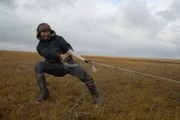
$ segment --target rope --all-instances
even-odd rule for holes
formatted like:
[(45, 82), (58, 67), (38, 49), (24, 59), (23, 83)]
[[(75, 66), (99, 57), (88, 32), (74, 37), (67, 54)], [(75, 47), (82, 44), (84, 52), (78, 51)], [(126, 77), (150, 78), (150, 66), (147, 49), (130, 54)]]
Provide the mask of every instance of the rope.
[(96, 64), (107, 67), (120, 70), (128, 72), (131, 72), (139, 74), (150, 77), (164, 80), (171, 82), (178, 83), (180, 84), (180, 81), (175, 80), (163, 77), (153, 75), (140, 72), (127, 69), (118, 67), (116, 67), (104, 64), (96, 62), (94, 62), (92, 61), (93, 64)]

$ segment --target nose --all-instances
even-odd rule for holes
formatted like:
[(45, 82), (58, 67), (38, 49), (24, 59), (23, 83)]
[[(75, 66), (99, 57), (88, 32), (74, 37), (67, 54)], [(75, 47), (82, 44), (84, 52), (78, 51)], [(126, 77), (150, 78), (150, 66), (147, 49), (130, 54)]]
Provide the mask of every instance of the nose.
[(45, 34), (48, 35), (50, 33), (47, 31), (45, 31)]

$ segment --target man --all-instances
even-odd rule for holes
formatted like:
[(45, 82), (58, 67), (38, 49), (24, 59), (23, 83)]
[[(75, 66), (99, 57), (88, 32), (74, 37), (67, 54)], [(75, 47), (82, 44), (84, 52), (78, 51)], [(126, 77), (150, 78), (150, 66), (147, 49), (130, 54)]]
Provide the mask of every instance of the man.
[[(46, 85), (46, 81), (44, 73), (47, 73), (57, 77), (62, 77), (67, 74), (69, 74), (75, 76), (81, 80), (86, 86), (93, 97), (93, 101), (96, 105), (100, 105), (101, 103), (97, 90), (92, 78), (81, 65), (77, 63), (73, 60), (72, 55), (69, 51), (74, 51), (72, 47), (63, 37), (56, 35), (55, 31), (51, 29), (51, 27), (46, 23), (42, 23), (38, 25), (37, 30), (37, 39), (39, 39), (39, 43), (37, 46), (37, 50), (40, 55), (45, 58), (45, 61), (40, 61), (36, 62), (35, 67), (35, 73), (38, 85), (39, 85), (41, 95), (40, 96), (36, 101), (36, 103), (38, 103), (42, 102), (48, 98), (49, 94), (49, 93), (48, 89)], [(84, 61), (87, 62), (89, 61)]]

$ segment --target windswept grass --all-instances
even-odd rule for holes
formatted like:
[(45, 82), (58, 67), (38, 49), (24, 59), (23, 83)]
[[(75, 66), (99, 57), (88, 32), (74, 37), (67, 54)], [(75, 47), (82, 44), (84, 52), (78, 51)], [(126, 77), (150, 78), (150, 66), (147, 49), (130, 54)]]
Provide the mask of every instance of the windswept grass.
[[(47, 85), (50, 92), (50, 96), (46, 101), (41, 104), (35, 104), (34, 100), (39, 96), (39, 91), (34, 74), (34, 65), (37, 60), (44, 60), (37, 53), (20, 52), (0, 51), (0, 119), (7, 120), (180, 120), (180, 84), (174, 83), (127, 72), (117, 70), (95, 65), (98, 71), (97, 73), (93, 73), (90, 65), (77, 61), (83, 65), (91, 76), (93, 77), (97, 86), (101, 97), (104, 102), (103, 106), (97, 108), (91, 104), (91, 97), (85, 85), (76, 78), (72, 76), (68, 75), (62, 78), (53, 76), (46, 74)], [(149, 59), (123, 58), (116, 58), (92, 56), (85, 56), (85, 58), (94, 60), (94, 61), (110, 65), (134, 70), (146, 73), (178, 80), (180, 81), (180, 60), (171, 60)]]

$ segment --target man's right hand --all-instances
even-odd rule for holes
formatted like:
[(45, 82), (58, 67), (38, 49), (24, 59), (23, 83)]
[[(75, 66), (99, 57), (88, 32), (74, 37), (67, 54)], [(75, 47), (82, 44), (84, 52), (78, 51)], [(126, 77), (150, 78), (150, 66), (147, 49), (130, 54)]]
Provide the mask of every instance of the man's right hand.
[(66, 61), (69, 56), (72, 56), (72, 54), (67, 52), (68, 53), (62, 54), (60, 56), (63, 61)]
[(66, 54), (61, 54), (60, 56), (63, 61), (69, 56)]

